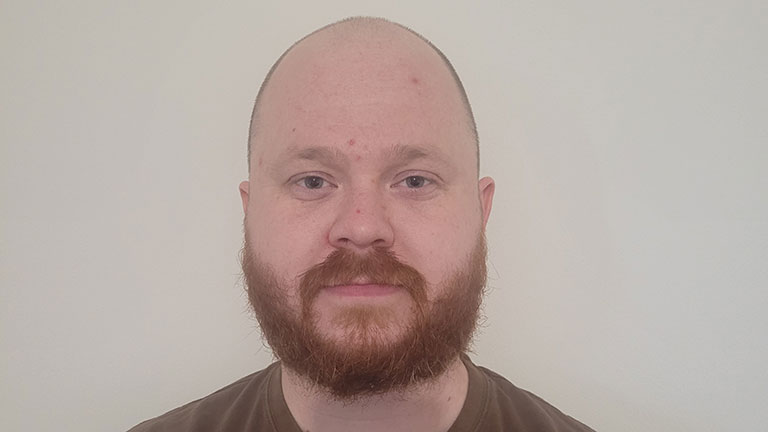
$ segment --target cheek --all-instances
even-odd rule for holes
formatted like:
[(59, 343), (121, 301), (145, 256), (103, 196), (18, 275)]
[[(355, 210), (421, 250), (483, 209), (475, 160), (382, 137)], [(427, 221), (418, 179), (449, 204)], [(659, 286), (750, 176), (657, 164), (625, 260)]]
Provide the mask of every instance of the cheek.
[(300, 206), (288, 206), (278, 200), (260, 202), (250, 208), (246, 220), (251, 248), (263, 261), (274, 269), (282, 279), (292, 284), (299, 275), (324, 258), (323, 253), (327, 254), (326, 246), (326, 236), (321, 228), (321, 223), (316, 213)]
[(481, 215), (475, 205), (459, 205), (443, 206), (414, 214), (410, 213), (400, 215), (397, 219), (396, 236), (399, 240), (396, 252), (402, 255), (403, 259), (420, 271), (431, 285), (436, 285), (463, 266), (476, 245), (481, 228)]

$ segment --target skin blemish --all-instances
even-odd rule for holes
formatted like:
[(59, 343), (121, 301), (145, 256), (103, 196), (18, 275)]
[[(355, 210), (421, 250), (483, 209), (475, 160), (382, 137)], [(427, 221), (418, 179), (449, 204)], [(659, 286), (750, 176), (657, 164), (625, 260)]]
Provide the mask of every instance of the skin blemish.
[(356, 213), (359, 214), (361, 213), (360, 209), (356, 209)]
[(356, 141), (354, 140), (356, 139), (353, 138), (349, 139), (348, 144), (350, 146), (354, 146)]
[(295, 126), (293, 129), (292, 127), (292, 132), (295, 132), (296, 130)]
[(263, 158), (261, 157), (259, 157), (258, 164), (258, 165), (260, 168), (263, 164)]
[(357, 161), (361, 160), (361, 156), (360, 155), (356, 155), (355, 160)]
[(420, 82), (419, 78), (415, 77), (411, 77), (410, 81), (417, 86)]

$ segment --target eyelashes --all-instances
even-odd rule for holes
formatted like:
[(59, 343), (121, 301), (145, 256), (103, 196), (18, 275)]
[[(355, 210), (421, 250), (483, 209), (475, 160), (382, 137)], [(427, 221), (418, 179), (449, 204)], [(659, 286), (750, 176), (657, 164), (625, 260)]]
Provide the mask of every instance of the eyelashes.
[[(332, 180), (332, 176), (324, 173), (316, 173), (304, 173), (294, 176), (289, 180), (288, 185), (291, 192), (297, 199), (304, 200), (315, 200), (325, 198), (334, 192), (339, 186)], [(396, 177), (394, 182), (388, 186), (392, 190), (407, 197), (420, 198), (427, 197), (438, 188), (438, 180), (433, 176), (422, 173), (406, 172)]]

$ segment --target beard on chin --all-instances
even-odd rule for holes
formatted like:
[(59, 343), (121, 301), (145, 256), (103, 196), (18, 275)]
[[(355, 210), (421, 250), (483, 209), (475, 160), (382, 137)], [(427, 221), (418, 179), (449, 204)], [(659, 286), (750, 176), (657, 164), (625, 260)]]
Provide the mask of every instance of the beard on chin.
[[(301, 276), (298, 291), (301, 311), (293, 310), (288, 304), (289, 287), (281, 285), (274, 271), (258, 259), (250, 247), (247, 231), (242, 256), (242, 266), (249, 300), (264, 336), (276, 356), (287, 368), (326, 391), (339, 400), (352, 400), (361, 397), (405, 390), (414, 385), (431, 381), (444, 372), (453, 361), (468, 348), (477, 323), (486, 277), (486, 249), (484, 235), (479, 237), (465, 264), (436, 287), (439, 294), (433, 301), (427, 301), (427, 281), (415, 268), (400, 262), (392, 252), (384, 249), (373, 249), (364, 256), (346, 249), (336, 249), (322, 262), (309, 269)], [(396, 286), (405, 290), (414, 302), (408, 323), (396, 323), (389, 315), (387, 307), (369, 305), (342, 309), (335, 322), (344, 330), (342, 341), (321, 334), (313, 308), (314, 300), (323, 288), (351, 283), (356, 280), (364, 280), (368, 283)], [(392, 326), (402, 327), (392, 339), (381, 336)]]

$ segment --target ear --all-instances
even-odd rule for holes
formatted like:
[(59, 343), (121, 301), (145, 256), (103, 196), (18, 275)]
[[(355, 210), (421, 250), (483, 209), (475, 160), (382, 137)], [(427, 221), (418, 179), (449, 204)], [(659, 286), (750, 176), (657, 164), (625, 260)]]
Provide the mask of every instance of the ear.
[(479, 195), (482, 213), (482, 224), (483, 230), (484, 232), (490, 215), (495, 188), (495, 181), (490, 177), (485, 177), (479, 180)]
[(247, 180), (240, 182), (239, 187), (240, 195), (241, 197), (244, 214), (248, 213), (247, 212), (248, 203), (249, 199), (249, 182)]

